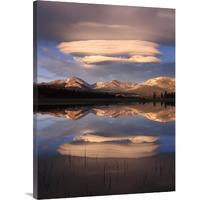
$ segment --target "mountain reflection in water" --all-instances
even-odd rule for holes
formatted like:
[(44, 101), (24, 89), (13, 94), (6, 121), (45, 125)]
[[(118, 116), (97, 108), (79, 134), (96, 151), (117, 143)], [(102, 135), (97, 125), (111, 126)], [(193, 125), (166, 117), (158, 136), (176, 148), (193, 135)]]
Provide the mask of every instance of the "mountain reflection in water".
[(87, 115), (91, 113), (97, 116), (105, 116), (113, 118), (115, 118), (127, 116), (132, 116), (141, 115), (151, 120), (161, 122), (165, 122), (174, 121), (175, 119), (175, 108), (176, 107), (172, 106), (165, 107), (161, 105), (156, 105), (156, 107), (154, 103), (149, 103), (145, 104), (121, 104), (101, 105), (85, 106), (62, 108), (54, 108), (44, 109), (40, 109), (38, 112), (42, 114), (47, 114), (51, 115), (55, 117), (64, 117), (74, 121), (82, 118)]
[(35, 115), (36, 124), (35, 129), (36, 134), (34, 139), (37, 143), (37, 147), (34, 151), (38, 162), (38, 182), (39, 198), (76, 197), (94, 195), (123, 194), (129, 193), (148, 192), (171, 191), (175, 190), (175, 106), (162, 106), (158, 102), (156, 105), (152, 103), (140, 104), (132, 104), (127, 104), (94, 105), (86, 106), (42, 106)]

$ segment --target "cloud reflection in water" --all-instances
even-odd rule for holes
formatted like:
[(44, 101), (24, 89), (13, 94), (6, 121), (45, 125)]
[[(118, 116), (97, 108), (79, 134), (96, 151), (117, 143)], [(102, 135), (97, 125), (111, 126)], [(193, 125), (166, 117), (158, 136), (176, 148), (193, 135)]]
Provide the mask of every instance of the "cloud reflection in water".
[(81, 157), (100, 158), (139, 158), (152, 156), (158, 153), (156, 149), (162, 144), (154, 142), (161, 138), (158, 136), (135, 136), (125, 137), (121, 136), (117, 137), (106, 137), (99, 135), (87, 134), (75, 137), (73, 142), (67, 143), (60, 145), (57, 151), (63, 155), (68, 155)]

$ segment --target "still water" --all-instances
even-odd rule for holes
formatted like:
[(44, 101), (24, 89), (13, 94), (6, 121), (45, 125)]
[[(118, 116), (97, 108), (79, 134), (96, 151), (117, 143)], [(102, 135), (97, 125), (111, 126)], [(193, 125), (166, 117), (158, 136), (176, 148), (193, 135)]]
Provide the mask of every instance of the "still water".
[(42, 109), (34, 114), (36, 135), (34, 140), (37, 144), (34, 149), (35, 153), (38, 157), (38, 188), (39, 198), (69, 197), (99, 195), (120, 194), (146, 192), (175, 191), (175, 106), (147, 103), (145, 104), (126, 104), (104, 105), (76, 106)]

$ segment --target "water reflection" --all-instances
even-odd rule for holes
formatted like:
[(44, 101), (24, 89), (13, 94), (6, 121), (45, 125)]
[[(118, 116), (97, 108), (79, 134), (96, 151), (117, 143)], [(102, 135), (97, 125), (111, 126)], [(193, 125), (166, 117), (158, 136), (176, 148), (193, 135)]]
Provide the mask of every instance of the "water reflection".
[(120, 135), (122, 136), (116, 136), (108, 134), (107, 135), (103, 134), (82, 134), (84, 135), (77, 136), (73, 139), (76, 141), (94, 142), (98, 143), (107, 142), (124, 142), (141, 143), (145, 143), (149, 142), (149, 143), (157, 141), (159, 138), (160, 140), (160, 136), (146, 136), (142, 135), (136, 136), (126, 136)]
[(139, 158), (152, 156), (157, 154), (158, 152), (155, 150), (161, 145), (158, 143), (153, 143), (157, 140), (161, 138), (160, 137), (148, 136), (141, 136), (127, 137), (129, 138), (123, 137), (110, 137), (110, 138), (99, 136), (95, 136), (90, 134), (88, 135), (77, 136), (73, 142), (64, 144), (59, 147), (58, 152), (63, 155), (68, 155), (81, 157), (94, 158)]
[(39, 113), (52, 115), (53, 116), (58, 117), (62, 117), (67, 118), (74, 121), (82, 118), (91, 113), (97, 116), (105, 116), (113, 118), (117, 118), (126, 116), (130, 116), (141, 115), (151, 120), (156, 121), (163, 122), (174, 121), (175, 119), (175, 107), (173, 106), (164, 107), (160, 105), (155, 106), (154, 103), (149, 103), (145, 104), (124, 104), (104, 105), (96, 106), (98, 105), (89, 106), (71, 107), (59, 109), (59, 107), (48, 107), (47, 109), (40, 107), (40, 109)]
[[(98, 106), (74, 107), (59, 109), (40, 111), (36, 115), (37, 123), (38, 149), (40, 153), (53, 154), (57, 153), (61, 145), (79, 140), (92, 143), (95, 143), (103, 148), (103, 144), (98, 144), (96, 143), (114, 142), (118, 142), (116, 145), (119, 145), (119, 142), (129, 141), (135, 144), (140, 143), (154, 142), (157, 141), (163, 144), (157, 149), (161, 152), (175, 151), (175, 122), (170, 120), (175, 119), (175, 107), (168, 107), (166, 108), (159, 106), (154, 107), (152, 102), (151, 104), (138, 104)], [(75, 147), (72, 142), (70, 148)], [(95, 112), (96, 116), (93, 115)]]
[(50, 198), (98, 195), (161, 191), (169, 191), (175, 189), (174, 178), (175, 180), (175, 120), (175, 106), (162, 106), (158, 104), (154, 107), (153, 103), (148, 104), (128, 104), (102, 105), (59, 107), (55, 106), (41, 107), (35, 117), (37, 124), (35, 127), (37, 144), (38, 166), (38, 178), (39, 198)]

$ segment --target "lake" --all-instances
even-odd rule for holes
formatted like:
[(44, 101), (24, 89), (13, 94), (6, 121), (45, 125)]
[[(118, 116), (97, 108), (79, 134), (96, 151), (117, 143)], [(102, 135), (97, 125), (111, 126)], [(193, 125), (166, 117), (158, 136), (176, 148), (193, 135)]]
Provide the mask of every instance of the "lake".
[(116, 104), (79, 106), (78, 105), (62, 106), (47, 106), (41, 107), (34, 115), (34, 124), (35, 134), (34, 139), (35, 145), (34, 154), (37, 173), (38, 189), (39, 198), (77, 197), (86, 196), (120, 194), (128, 194), (150, 192), (171, 191), (175, 191), (175, 106), (161, 103), (149, 102), (151, 103), (120, 103)]

